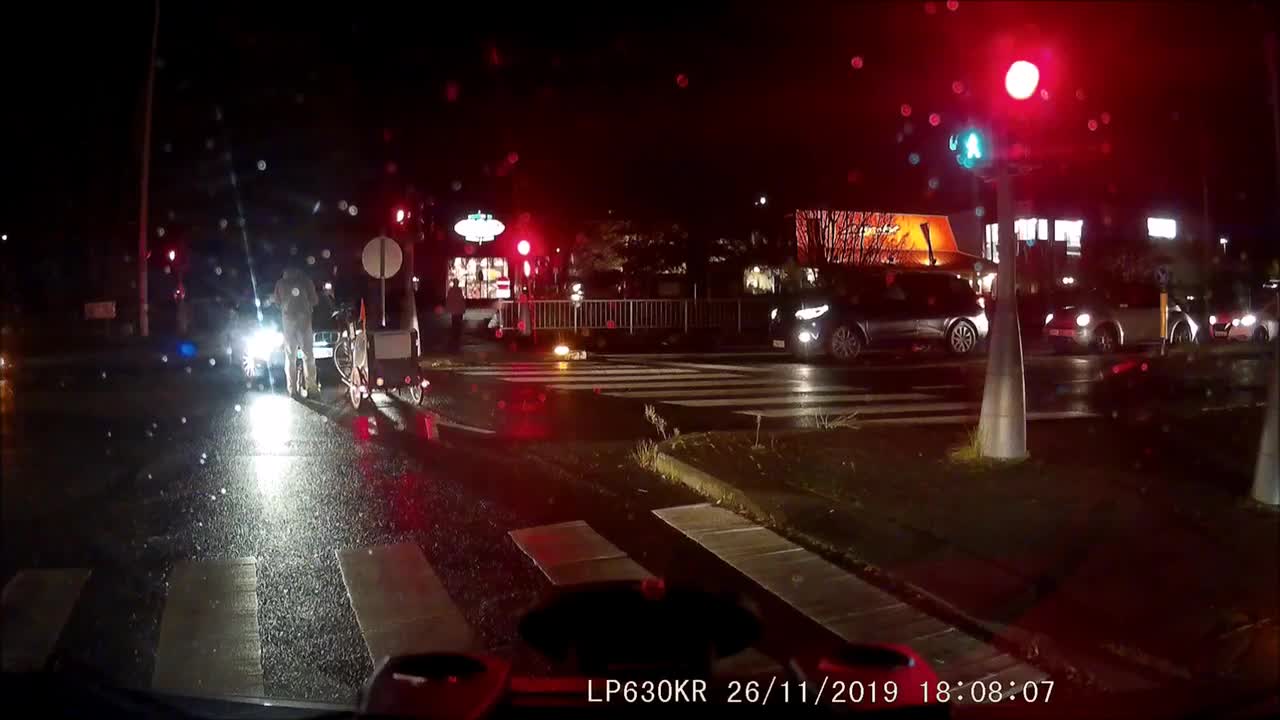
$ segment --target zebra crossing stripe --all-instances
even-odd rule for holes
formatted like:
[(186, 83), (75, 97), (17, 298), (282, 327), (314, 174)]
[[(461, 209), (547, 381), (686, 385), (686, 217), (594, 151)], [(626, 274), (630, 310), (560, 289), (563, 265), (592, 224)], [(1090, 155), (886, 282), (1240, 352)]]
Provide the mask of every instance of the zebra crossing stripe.
[(652, 366), (602, 364), (585, 366), (575, 363), (560, 363), (562, 364), (543, 367), (510, 367), (506, 366), (469, 370), (459, 370), (456, 374), (472, 376), (494, 376), (548, 374), (558, 372), (590, 372), (614, 370), (631, 370), (644, 369), (653, 370)]
[(1045, 678), (1045, 674), (1007, 655), (902, 602), (800, 546), (725, 509), (704, 503), (652, 511), (662, 520), (829, 631), (848, 642), (873, 642), (907, 644), (933, 664), (941, 679), (954, 683), (1001, 676), (1026, 680)]
[(763, 385), (777, 384), (777, 380), (742, 379), (741, 375), (708, 373), (695, 375), (683, 376), (689, 379), (675, 379), (667, 380), (650, 376), (623, 378), (611, 378), (607, 381), (584, 381), (566, 382), (548, 385), (552, 389), (566, 390), (601, 389), (621, 389), (690, 388)]
[(977, 403), (950, 402), (948, 403), (894, 403), (890, 404), (825, 406), (773, 409), (759, 409), (736, 411), (738, 414), (771, 418), (783, 418), (822, 415), (837, 415), (856, 414), (860, 416), (871, 415), (896, 414), (914, 412), (948, 412), (974, 409), (978, 407)]
[(475, 639), (472, 629), (449, 597), (439, 579), (415, 542), (364, 548), (355, 548), (337, 551), (338, 562), (351, 604), (371, 658), (375, 664), (388, 655), (439, 651), (475, 651)]
[(202, 694), (260, 696), (265, 695), (258, 617), (256, 558), (247, 557), (230, 560), (188, 561), (176, 565), (168, 578), (169, 589), (161, 621), (152, 685), (157, 690)]
[[(846, 392), (865, 391), (865, 388), (841, 385), (807, 385), (800, 381), (788, 381), (784, 384), (773, 381), (755, 382), (753, 386), (726, 381), (722, 382), (708, 383), (706, 387), (689, 389), (653, 390), (638, 390), (603, 393), (609, 397), (639, 398), (722, 397), (726, 395), (746, 396), (782, 392), (790, 392), (793, 396), (825, 392)], [(651, 387), (647, 384), (641, 387)]]
[(890, 393), (886, 394), (848, 394), (807, 396), (794, 394), (758, 398), (754, 397), (746, 398), (736, 397), (728, 398), (686, 400), (671, 400), (668, 404), (690, 407), (724, 407), (741, 406), (746, 404), (759, 405), (772, 405), (797, 403), (864, 402), (920, 400), (937, 399), (937, 396), (917, 393)]
[(583, 521), (572, 521), (562, 523), (510, 531), (509, 535), (516, 544), (538, 567), (552, 584), (558, 586), (607, 580), (633, 580), (651, 577), (651, 574)]
[(766, 366), (752, 366), (708, 363), (688, 362), (661, 362), (662, 365), (666, 366), (704, 370), (745, 372), (756, 373), (768, 373), (773, 372), (773, 368)]
[[(655, 374), (606, 375), (588, 374), (567, 374), (515, 377), (505, 377), (501, 379), (507, 382), (522, 383), (532, 382), (537, 383), (575, 383), (582, 384), (587, 387), (595, 387), (604, 382), (625, 383), (634, 386), (638, 383), (644, 383), (655, 379), (660, 380), (664, 377)], [(691, 372), (687, 374), (666, 374), (665, 377), (676, 379), (688, 378), (690, 380), (696, 379), (719, 378), (723, 379), (738, 378), (743, 376), (728, 374), (716, 375), (696, 374)]]
[[(902, 417), (882, 418), (874, 418), (858, 421), (862, 425), (930, 425), (967, 424), (978, 423), (980, 415), (970, 414), (964, 415), (945, 415)], [(1025, 413), (1028, 421), (1076, 419), (1102, 417), (1099, 413), (1083, 411), (1045, 411)]]
[[(510, 531), (509, 535), (518, 547), (534, 562), (553, 585), (560, 586), (607, 580), (638, 580), (652, 577), (651, 573), (633, 560), (583, 521), (571, 521), (563, 523)], [(774, 677), (784, 669), (778, 662), (752, 647), (730, 657), (719, 660), (713, 666), (713, 675), (719, 677)]]
[(89, 569), (72, 568), (62, 569), (24, 570), (18, 573), (6, 584), (0, 597), (0, 635), (3, 639), (2, 648), (2, 667), (4, 672), (24, 672), (41, 670), (52, 652), (81, 592), (91, 573)]

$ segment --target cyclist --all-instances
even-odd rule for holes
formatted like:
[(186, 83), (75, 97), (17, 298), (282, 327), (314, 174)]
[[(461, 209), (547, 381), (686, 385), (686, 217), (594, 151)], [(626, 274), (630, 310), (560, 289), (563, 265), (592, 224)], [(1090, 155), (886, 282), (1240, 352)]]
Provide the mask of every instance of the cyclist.
[[(281, 279), (277, 281), (272, 298), (281, 309), (282, 327), (285, 342), (286, 380), (288, 393), (293, 397), (300, 393), (315, 396), (318, 392), (317, 373), (313, 349), (312, 313), (319, 300), (313, 281), (303, 272), (295, 267), (285, 267)], [(295, 367), (298, 350), (303, 352), (305, 388), (298, 388)]]

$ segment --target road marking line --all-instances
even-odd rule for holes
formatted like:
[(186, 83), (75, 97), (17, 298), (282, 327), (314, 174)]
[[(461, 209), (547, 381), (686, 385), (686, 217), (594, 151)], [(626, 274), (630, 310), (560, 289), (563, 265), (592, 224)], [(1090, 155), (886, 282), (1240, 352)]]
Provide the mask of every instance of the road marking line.
[(738, 386), (779, 385), (777, 380), (745, 379), (740, 375), (718, 374), (698, 374), (687, 379), (667, 380), (662, 378), (648, 377), (625, 379), (612, 378), (607, 382), (570, 382), (547, 385), (553, 389), (563, 390), (602, 389), (640, 389), (644, 390), (659, 388), (696, 388)]
[(744, 358), (748, 357), (769, 358), (780, 358), (790, 356), (786, 351), (727, 351), (725, 352), (686, 352), (656, 353), (621, 354), (604, 354), (597, 356), (611, 360), (615, 359), (622, 360), (643, 360), (654, 359), (659, 360), (681, 358), (695, 359), (700, 358)]
[(734, 371), (738, 372), (767, 373), (775, 371), (772, 367), (750, 366), (706, 363), (684, 362), (663, 362), (662, 365), (666, 366), (704, 370)]
[(439, 579), (415, 542), (364, 548), (354, 548), (336, 551), (341, 573), (351, 604), (371, 658), (375, 664), (385, 656), (436, 651), (475, 651), (475, 640), (472, 629), (448, 595)]
[(714, 383), (708, 382), (706, 387), (690, 389), (662, 390), (647, 390), (612, 392), (603, 394), (612, 397), (635, 398), (713, 397), (729, 395), (739, 395), (746, 396), (784, 391), (799, 394), (840, 391), (865, 391), (867, 388), (841, 385), (804, 385), (797, 381), (788, 381), (784, 383), (770, 381), (751, 383), (760, 387), (724, 387), (728, 385), (737, 385), (741, 383), (718, 382)]
[(562, 523), (509, 531), (509, 535), (516, 544), (538, 567), (553, 585), (558, 586), (606, 580), (635, 580), (651, 577), (651, 574), (583, 521), (571, 521)]
[(941, 385), (912, 386), (912, 390), (929, 391), (959, 389), (965, 388), (965, 385), (955, 384), (945, 384)]
[[(941, 415), (910, 417), (876, 418), (857, 421), (861, 425), (930, 425), (963, 424), (978, 423), (980, 415), (968, 415)], [(1027, 412), (1027, 421), (1082, 419), (1102, 417), (1100, 413), (1081, 411), (1047, 411), (1043, 412)]]
[[(663, 375), (651, 374), (605, 375), (590, 374), (568, 375), (552, 375), (521, 377), (503, 377), (503, 381), (516, 383), (531, 382), (549, 383), (558, 381), (564, 383), (621, 382), (646, 382), (652, 380), (662, 380), (666, 378), (713, 379), (721, 378), (726, 379), (743, 377), (742, 375), (722, 374), (700, 374), (688, 370), (688, 374), (674, 373), (668, 373)], [(593, 387), (596, 385), (587, 385)]]
[(560, 372), (582, 372), (586, 371), (597, 372), (628, 370), (654, 370), (651, 366), (603, 364), (582, 366), (583, 365), (563, 363), (559, 366), (510, 368), (506, 367), (459, 371), (457, 374), (471, 376), (495, 376), (518, 375), (548, 374)]
[(853, 413), (860, 415), (872, 415), (917, 412), (931, 412), (964, 410), (978, 407), (977, 403), (898, 403), (874, 405), (859, 405), (825, 406), (773, 409), (755, 409), (736, 411), (738, 414), (771, 418), (778, 418), (820, 415), (843, 415)]
[[(914, 608), (796, 544), (725, 509), (704, 503), (653, 510), (654, 514), (681, 533), (812, 620), (847, 642), (905, 643), (930, 660), (949, 651), (953, 657), (971, 658), (973, 649), (990, 647), (953, 630), (950, 626)], [(948, 682), (975, 680), (1022, 665), (1010, 656), (991, 650), (991, 654), (983, 653), (984, 660), (1000, 659), (998, 668), (990, 664), (942, 665), (934, 669)], [(1027, 665), (1023, 676), (1038, 679), (1047, 676)]]
[(557, 380), (563, 381), (582, 380), (597, 378), (602, 380), (618, 378), (659, 376), (694, 377), (699, 375), (698, 371), (683, 369), (646, 368), (633, 370), (606, 370), (568, 371), (552, 373), (477, 376), (488, 378), (495, 378), (511, 382)]
[(891, 393), (889, 394), (852, 394), (807, 396), (794, 394), (781, 396), (693, 400), (681, 400), (665, 401), (669, 404), (690, 407), (725, 407), (740, 406), (745, 404), (764, 405), (825, 402), (870, 402), (900, 400), (920, 400), (937, 399), (938, 396), (918, 393)]
[(52, 652), (81, 592), (91, 573), (90, 569), (70, 568), (66, 569), (24, 570), (19, 572), (6, 584), (0, 597), (0, 635), (3, 639), (2, 666), (4, 672), (24, 672), (41, 670)]
[(169, 575), (169, 589), (162, 617), (152, 682), (153, 690), (222, 695), (261, 696), (265, 694), (258, 617), (256, 557), (227, 560), (190, 561), (177, 564)]
[[(516, 544), (538, 567), (553, 585), (560, 586), (605, 580), (640, 580), (654, 576), (581, 520), (510, 531), (509, 535)], [(718, 677), (745, 677), (760, 676), (775, 677), (784, 668), (776, 661), (751, 647), (730, 657), (716, 661), (712, 673)]]

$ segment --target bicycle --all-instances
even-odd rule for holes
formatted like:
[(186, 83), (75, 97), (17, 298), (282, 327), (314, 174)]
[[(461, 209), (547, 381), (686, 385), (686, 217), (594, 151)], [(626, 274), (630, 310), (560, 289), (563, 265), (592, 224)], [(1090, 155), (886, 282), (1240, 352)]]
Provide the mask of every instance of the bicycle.
[(353, 407), (358, 410), (369, 394), (368, 389), (368, 339), (362, 328), (357, 327), (349, 305), (342, 305), (332, 315), (338, 321), (343, 330), (333, 349), (333, 359), (340, 379), (347, 387), (347, 396)]

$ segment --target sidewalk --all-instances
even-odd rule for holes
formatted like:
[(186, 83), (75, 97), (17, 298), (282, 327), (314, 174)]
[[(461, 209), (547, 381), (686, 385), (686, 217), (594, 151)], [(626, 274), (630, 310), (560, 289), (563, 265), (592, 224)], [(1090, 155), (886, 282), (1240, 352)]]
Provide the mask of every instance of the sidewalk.
[(968, 429), (887, 427), (762, 433), (757, 444), (754, 432), (688, 434), (661, 444), (657, 467), (663, 474), (812, 546), (843, 558), (870, 578), (910, 596), (956, 624), (989, 632), (1047, 667), (1114, 690), (1210, 684), (1219, 695), (1275, 687), (1280, 676), (1280, 547), (1280, 514), (1246, 501), (1260, 427), (1258, 411), (1202, 417), (1177, 426), (1128, 426), (1101, 420), (1032, 424), (1028, 429), (1031, 460), (1009, 466), (964, 458)]

